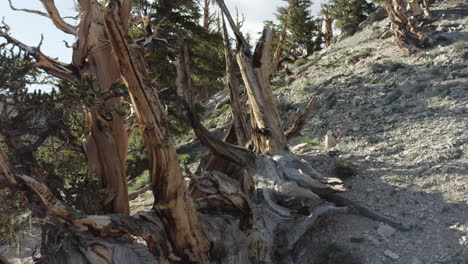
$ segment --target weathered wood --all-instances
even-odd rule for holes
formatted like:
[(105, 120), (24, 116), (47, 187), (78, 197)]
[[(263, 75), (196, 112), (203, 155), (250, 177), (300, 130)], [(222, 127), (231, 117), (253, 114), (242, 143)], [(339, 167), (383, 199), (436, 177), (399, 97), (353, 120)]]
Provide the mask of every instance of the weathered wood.
[(307, 122), (308, 119), (312, 111), (318, 100), (318, 97), (313, 97), (308, 103), (305, 109), (301, 112), (299, 112), (300, 114), (294, 118), (295, 120), (293, 123), (293, 127), (290, 128), (286, 133), (286, 138), (289, 140), (298, 136), (299, 136), (301, 131)]
[[(120, 80), (120, 73), (116, 61), (112, 55), (111, 47), (103, 41), (107, 39), (103, 23), (103, 17), (100, 5), (96, 1), (86, 0), (80, 0), (81, 19), (78, 26), (70, 26), (62, 19), (55, 5), (54, 0), (40, 0), (47, 11), (47, 15), (58, 28), (67, 33), (75, 35), (77, 39), (73, 49), (72, 64), (65, 64), (46, 56), (40, 51), (40, 47), (34, 48), (20, 42), (9, 35), (7, 27), (0, 31), (0, 35), (8, 41), (34, 57), (36, 61), (34, 67), (39, 68), (56, 77), (69, 81), (74, 85), (78, 87), (82, 85), (82, 80), (88, 75), (95, 78), (95, 85), (101, 91), (108, 91), (114, 84)], [(124, 117), (118, 112), (121, 107), (121, 99), (117, 97), (106, 99), (103, 103), (90, 107), (87, 113), (87, 131), (85, 144), (89, 172), (101, 181), (102, 192), (106, 194), (103, 204), (105, 213), (118, 213), (129, 214), (128, 193), (125, 164), (128, 143), (126, 131), (123, 124)], [(127, 22), (130, 15), (131, 1), (126, 1), (122, 6), (121, 17)]]
[(286, 38), (287, 35), (289, 12), (288, 15), (284, 21), (280, 37), (276, 50), (273, 65), (272, 63), (273, 70), (272, 68), (272, 73), (276, 73), (279, 69), (281, 65), (282, 56), (284, 45)]
[(224, 18), (224, 15), (222, 18), (223, 38), (225, 54), (226, 64), (226, 74), (228, 86), (230, 93), (231, 108), (233, 116), (234, 122), (234, 131), (236, 135), (237, 145), (241, 146), (245, 146), (249, 141), (250, 137), (250, 133), (249, 129), (247, 125), (245, 101), (241, 101), (240, 97), (241, 91), (238, 80), (235, 73), (234, 68), (234, 63), (230, 40), (228, 34)]
[(414, 11), (411, 8), (416, 8), (420, 9), (418, 1), (412, 3), (416, 3), (410, 6), (410, 10), (407, 11), (403, 0), (385, 0), (385, 9), (390, 20), (394, 26), (394, 35), (396, 38), (397, 45), (403, 50), (405, 56), (409, 56), (420, 51), (424, 48), (428, 47), (432, 45), (432, 39), (418, 29), (416, 17), (409, 13)]
[(182, 43), (179, 45), (181, 46), (178, 59), (176, 63), (177, 73), (177, 78), (176, 83), (178, 95), (182, 98), (188, 118), (195, 133), (202, 143), (209, 148), (214, 155), (228, 160), (240, 165), (245, 166), (252, 163), (255, 155), (250, 151), (242, 147), (236, 146), (223, 141), (217, 140), (201, 123), (200, 119), (197, 114), (192, 94), (191, 78), (189, 61), (187, 47)]
[(105, 10), (104, 15), (105, 25), (110, 42), (122, 74), (130, 93), (144, 139), (148, 155), (151, 182), (155, 199), (154, 207), (161, 217), (164, 227), (168, 234), (169, 240), (172, 245), (177, 256), (186, 262), (204, 263), (208, 262), (209, 239), (204, 232), (194, 208), (193, 202), (187, 193), (181, 168), (178, 162), (174, 144), (170, 138), (167, 119), (164, 109), (160, 103), (158, 93), (147, 76), (143, 57), (137, 48), (132, 48), (127, 41), (124, 27), (128, 26), (120, 19), (120, 1), (110, 1)]
[(130, 192), (128, 196), (129, 201), (131, 201), (137, 198), (139, 195), (144, 193), (152, 189), (152, 186), (148, 185), (149, 186), (146, 186), (138, 190), (131, 193)]
[(329, 15), (325, 15), (327, 16), (324, 16), (325, 24), (325, 43), (326, 47), (329, 47), (333, 38), (333, 21), (334, 21)]

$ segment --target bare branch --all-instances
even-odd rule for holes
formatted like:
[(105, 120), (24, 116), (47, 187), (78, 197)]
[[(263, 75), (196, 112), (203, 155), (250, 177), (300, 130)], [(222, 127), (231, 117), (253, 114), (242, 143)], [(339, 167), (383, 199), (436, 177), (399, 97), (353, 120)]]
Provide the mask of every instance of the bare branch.
[(44, 37), (42, 33), (41, 35), (41, 39), (37, 47), (37, 50), (41, 50), (40, 49), (43, 43)]
[(292, 250), (296, 244), (302, 237), (311, 227), (315, 225), (320, 217), (325, 215), (344, 214), (348, 213), (351, 209), (347, 207), (338, 207), (328, 204), (324, 204), (318, 206), (311, 212), (309, 216), (298, 219), (292, 226), (295, 226), (289, 231), (291, 232), (287, 244), (286, 249)]
[(0, 174), (2, 174), (6, 177), (7, 181), (11, 184), (15, 184), (17, 183), (14, 177), (11, 173), (11, 170), (9, 162), (7, 157), (3, 150), (3, 149), (0, 148)]
[(47, 13), (41, 11), (28, 9), (19, 9), (13, 6), (12, 1), (8, 0), (11, 9), (16, 11), (20, 11), (24, 12), (31, 13), (46, 17), (51, 19), (52, 21), (56, 26), (58, 28), (64, 32), (70, 34), (75, 35), (76, 33), (76, 27), (66, 23), (60, 15), (55, 5), (54, 0), (40, 0), (47, 11)]
[(52, 75), (58, 78), (65, 79), (76, 85), (79, 83), (80, 79), (79, 75), (77, 71), (73, 65), (64, 63), (56, 60), (45, 55), (41, 52), (39, 48), (42, 43), (42, 37), (38, 47), (29, 46), (25, 44), (14, 38), (8, 34), (9, 29), (10, 29), (8, 25), (4, 24), (4, 26), (0, 30), (0, 37), (2, 37), (9, 43), (28, 53), (30, 55), (35, 58), (36, 62), (33, 66), (39, 68)]
[(66, 23), (60, 15), (55, 5), (54, 0), (41, 0), (42, 3), (44, 7), (47, 11), (48, 12), (48, 16), (52, 21), (56, 27), (64, 32), (69, 34), (76, 35), (77, 29), (76, 27)]
[(67, 41), (63, 40), (61, 41), (65, 43), (63, 44), (68, 48), (72, 48), (74, 47), (70, 45)]
[(224, 16), (222, 18), (222, 29), (224, 46), (226, 63), (226, 73), (227, 81), (230, 93), (231, 105), (234, 121), (234, 128), (238, 143), (241, 147), (246, 145), (250, 137), (250, 132), (247, 126), (247, 122), (245, 112), (245, 101), (240, 101), (240, 96), (241, 90), (239, 85), (239, 81), (236, 76), (234, 70), (234, 63), (232, 51)]
[(81, 0), (80, 3), (81, 13), (81, 17), (79, 25), (79, 29), (77, 37), (77, 41), (75, 44), (72, 60), (72, 64), (77, 68), (81, 68), (85, 62), (85, 60), (88, 55), (88, 38), (89, 30), (92, 20), (92, 5), (91, 0)]
[(289, 140), (298, 136), (299, 136), (301, 131), (305, 125), (310, 114), (316, 104), (318, 100), (318, 97), (313, 97), (308, 103), (306, 107), (299, 116), (294, 116), (295, 118), (294, 126), (286, 133), (286, 138)]
[[(280, 37), (275, 54), (274, 61), (272, 65), (271, 73), (273, 73), (277, 72), (280, 66), (280, 62), (281, 60), (284, 43), (286, 39), (288, 24), (288, 17), (287, 17), (284, 22), (281, 33)], [(288, 15), (289, 17), (289, 12)]]
[(339, 206), (346, 206), (353, 210), (350, 212), (353, 213), (358, 214), (372, 219), (378, 221), (385, 223), (399, 230), (403, 231), (407, 231), (411, 229), (411, 227), (392, 218), (388, 216), (383, 215), (372, 209), (364, 205), (346, 198), (338, 194), (332, 193), (331, 194), (321, 195), (326, 199), (334, 203)]
[(16, 178), (21, 181), (32, 191), (34, 191), (46, 207), (48, 213), (74, 227), (75, 232), (82, 232), (91, 231), (99, 236), (106, 238), (120, 236), (127, 233), (136, 236), (141, 237), (145, 240), (150, 251), (155, 257), (167, 259), (173, 256), (172, 249), (168, 241), (165, 230), (161, 228), (163, 226), (162, 222), (157, 215), (153, 212), (144, 213), (135, 217), (114, 214), (106, 215), (85, 215), (68, 206), (61, 201), (57, 199), (45, 185), (30, 177), (25, 175), (16, 175)]
[(249, 54), (251, 53), (247, 51), (249, 46), (247, 42), (243, 36), (238, 26), (234, 21), (228, 9), (223, 0), (216, 0), (220, 8), (224, 14), (225, 14), (229, 24), (235, 35), (237, 40), (242, 48), (245, 50), (243, 51)]
[(34, 10), (28, 9), (19, 9), (14, 7), (11, 0), (8, 0), (10, 8), (15, 11), (20, 11), (24, 12), (31, 13), (43, 16), (49, 18), (51, 17), (48, 14), (41, 11)]

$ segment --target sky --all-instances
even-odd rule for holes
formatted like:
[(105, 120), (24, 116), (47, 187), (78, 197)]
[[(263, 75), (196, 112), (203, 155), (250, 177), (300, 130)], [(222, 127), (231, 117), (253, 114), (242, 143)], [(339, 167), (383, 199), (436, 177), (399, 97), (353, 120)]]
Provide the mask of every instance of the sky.
[[(53, 58), (57, 58), (66, 63), (70, 63), (72, 50), (65, 47), (64, 39), (71, 45), (74, 41), (74, 37), (63, 32), (57, 29), (48, 18), (33, 14), (11, 10), (7, 0), (0, 0), (0, 15), (11, 28), (11, 35), (26, 44), (32, 46), (36, 46), (39, 42), (43, 33), (44, 39), (42, 47), (43, 53)], [(286, 3), (281, 0), (224, 0), (233, 15), (237, 6), (240, 13), (246, 14), (247, 18), (244, 24), (244, 30), (249, 32), (255, 39), (259, 36), (256, 34), (262, 30), (264, 20), (275, 20), (274, 13), (276, 7)], [(71, 0), (58, 0), (54, 2), (62, 16), (72, 16), (76, 14), (73, 7), (75, 1)], [(13, 4), (16, 8), (25, 8), (44, 11), (43, 7), (39, 0), (12, 0)], [(71, 24), (76, 23), (72, 20), (66, 20)], [(314, 9), (317, 9), (318, 4), (316, 2)]]

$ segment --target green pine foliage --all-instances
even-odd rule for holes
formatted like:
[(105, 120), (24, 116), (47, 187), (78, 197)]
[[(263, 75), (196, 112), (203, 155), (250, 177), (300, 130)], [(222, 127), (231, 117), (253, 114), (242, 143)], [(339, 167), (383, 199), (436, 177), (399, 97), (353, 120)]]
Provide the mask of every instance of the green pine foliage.
[(365, 20), (367, 16), (376, 10), (376, 8), (373, 2), (365, 0), (329, 0), (327, 3), (322, 5), (321, 14), (329, 16), (336, 21), (335, 25), (338, 29), (343, 30), (347, 28), (357, 28), (359, 24)]
[[(155, 80), (155, 86), (164, 92), (159, 93), (163, 102), (167, 107), (170, 123), (171, 132), (176, 135), (186, 133), (190, 127), (186, 121), (176, 94), (176, 89), (175, 85), (176, 73), (175, 63), (178, 52), (179, 42), (177, 34), (183, 37), (189, 51), (190, 63), (192, 74), (192, 83), (194, 98), (198, 100), (204, 100), (225, 88), (223, 81), (225, 74), (225, 63), (223, 43), (221, 34), (216, 30), (205, 30), (201, 24), (200, 6), (195, 1), (183, 0), (161, 0), (157, 1), (137, 1), (135, 12), (145, 12), (151, 9), (151, 24), (156, 25), (161, 24), (158, 37), (166, 41), (153, 41), (147, 48), (149, 52), (145, 58), (149, 71), (150, 77)], [(140, 24), (131, 28), (131, 35), (135, 40), (144, 35), (144, 30)]]
[[(312, 2), (309, 0), (283, 0), (289, 3), (286, 7), (278, 7), (275, 14), (281, 25), (286, 21), (288, 18), (288, 41), (289, 45), (294, 44), (306, 51), (305, 55), (309, 56), (315, 51), (320, 50), (323, 42), (319, 27), (320, 23), (320, 20), (311, 15), (311, 8)], [(275, 31), (281, 32), (281, 26), (279, 26)]]

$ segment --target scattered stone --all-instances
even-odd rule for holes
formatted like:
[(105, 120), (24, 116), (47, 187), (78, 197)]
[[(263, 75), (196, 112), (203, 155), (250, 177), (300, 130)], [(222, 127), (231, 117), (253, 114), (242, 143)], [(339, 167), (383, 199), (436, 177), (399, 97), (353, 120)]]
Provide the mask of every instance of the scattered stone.
[(397, 260), (399, 257), (399, 255), (398, 255), (393, 252), (389, 250), (385, 250), (384, 253), (384, 255), (394, 260)]
[(379, 247), (380, 245), (380, 241), (376, 238), (372, 236), (369, 236), (368, 239), (369, 242), (376, 247)]
[(355, 243), (360, 243), (364, 242), (364, 238), (362, 237), (350, 237), (350, 242)]
[(423, 262), (418, 259), (419, 258), (414, 257), (411, 262), (411, 264), (423, 264)]
[(377, 233), (383, 238), (387, 238), (393, 235), (396, 231), (395, 229), (387, 225), (381, 223), (378, 228)]
[(304, 152), (307, 148), (308, 147), (308, 143), (302, 143), (300, 144), (299, 144), (291, 148), (291, 152), (300, 154)]
[(327, 149), (335, 147), (338, 143), (338, 142), (337, 138), (333, 135), (333, 132), (329, 131), (328, 131), (325, 137), (325, 146)]

